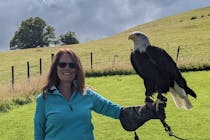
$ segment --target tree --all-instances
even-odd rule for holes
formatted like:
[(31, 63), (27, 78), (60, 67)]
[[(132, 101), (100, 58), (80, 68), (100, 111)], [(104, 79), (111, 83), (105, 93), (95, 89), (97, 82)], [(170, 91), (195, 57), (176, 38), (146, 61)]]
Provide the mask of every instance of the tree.
[(10, 42), (10, 49), (17, 49), (34, 48), (40, 46), (38, 47), (48, 46), (55, 37), (54, 28), (46, 24), (44, 20), (38, 17), (32, 18), (27, 19), (24, 21), (22, 21), (21, 26), (20, 26), (18, 31), (15, 32), (14, 36)]
[(67, 32), (66, 34), (60, 35), (60, 40), (64, 45), (71, 44), (79, 44), (79, 41), (78, 41), (74, 32)]

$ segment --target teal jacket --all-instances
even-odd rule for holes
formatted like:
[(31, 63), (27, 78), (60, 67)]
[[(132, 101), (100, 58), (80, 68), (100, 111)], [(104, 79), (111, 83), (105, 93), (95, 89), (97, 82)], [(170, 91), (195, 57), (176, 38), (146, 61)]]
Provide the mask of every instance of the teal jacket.
[(44, 99), (42, 94), (38, 95), (36, 99), (36, 107), (34, 117), (34, 139), (37, 140), (94, 140), (93, 127), (91, 120), (92, 116), (90, 115), (92, 110), (98, 113), (117, 119), (119, 119), (119, 117), (121, 106), (113, 103), (90, 89), (86, 90), (84, 94), (81, 94), (75, 91), (73, 93), (70, 99), (66, 100), (59, 91), (55, 87), (51, 91), (46, 94), (46, 99)]

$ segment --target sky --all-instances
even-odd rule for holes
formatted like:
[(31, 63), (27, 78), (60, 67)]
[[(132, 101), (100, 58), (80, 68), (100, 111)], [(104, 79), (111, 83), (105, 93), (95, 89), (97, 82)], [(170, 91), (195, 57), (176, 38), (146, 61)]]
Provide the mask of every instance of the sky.
[(75, 32), (77, 39), (82, 43), (107, 37), (111, 36), (138, 25), (156, 20), (162, 18), (173, 15), (181, 13), (190, 10), (210, 6), (210, 0), (0, 0), (0, 52), (9, 51), (9, 43), (20, 26), (22, 21), (27, 19), (31, 17), (40, 17), (45, 21), (47, 25), (54, 27), (56, 36), (67, 33), (68, 31)]

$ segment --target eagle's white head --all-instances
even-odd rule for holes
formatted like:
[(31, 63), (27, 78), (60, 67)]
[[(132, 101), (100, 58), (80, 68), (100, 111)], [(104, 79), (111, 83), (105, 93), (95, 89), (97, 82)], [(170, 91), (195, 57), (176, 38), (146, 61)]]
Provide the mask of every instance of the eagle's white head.
[(128, 39), (129, 39), (133, 40), (134, 44), (134, 50), (139, 50), (141, 52), (145, 52), (147, 47), (151, 45), (149, 40), (147, 36), (143, 33), (138, 31), (134, 31), (136, 32), (132, 32), (129, 36)]

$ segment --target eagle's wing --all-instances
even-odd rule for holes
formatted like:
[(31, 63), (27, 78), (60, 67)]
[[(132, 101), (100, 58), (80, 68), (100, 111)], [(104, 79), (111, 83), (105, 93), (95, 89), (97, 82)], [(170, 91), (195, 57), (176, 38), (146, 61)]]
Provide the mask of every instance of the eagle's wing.
[(171, 94), (174, 101), (177, 107), (182, 108), (190, 109), (192, 106), (188, 98), (187, 94), (192, 95), (190, 96), (196, 97), (196, 96), (195, 92), (188, 87), (186, 81), (179, 70), (175, 62), (169, 54), (164, 50), (160, 48), (156, 47), (151, 47), (148, 52), (152, 59), (154, 59), (159, 70), (163, 75), (164, 80), (168, 80), (169, 82)]
[(143, 79), (145, 88), (146, 88), (145, 95), (148, 96), (152, 96), (152, 95), (155, 91), (155, 84), (153, 80), (151, 79), (154, 78), (156, 76), (158, 76), (158, 73), (157, 75), (154, 67), (153, 64), (152, 64), (148, 61), (148, 57), (144, 54), (140, 54), (140, 52), (139, 51), (135, 51), (133, 52), (132, 52), (130, 57), (131, 63), (134, 69), (139, 76)]
[[(161, 74), (166, 76), (167, 73), (167, 76), (175, 76), (178, 73), (180, 73), (176, 65), (176, 64), (170, 55), (164, 50), (160, 48), (153, 46), (149, 47), (148, 46), (147, 53), (149, 56), (151, 60)], [(174, 78), (175, 77), (171, 77), (169, 78)], [(168, 78), (170, 77), (166, 77)]]
[(130, 58), (131, 63), (135, 71), (139, 76), (143, 78), (143, 76), (141, 70), (140, 62), (138, 57), (140, 57), (140, 54), (134, 51), (134, 52), (131, 53)]

